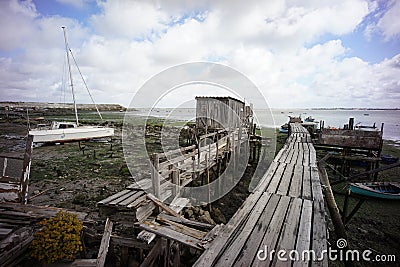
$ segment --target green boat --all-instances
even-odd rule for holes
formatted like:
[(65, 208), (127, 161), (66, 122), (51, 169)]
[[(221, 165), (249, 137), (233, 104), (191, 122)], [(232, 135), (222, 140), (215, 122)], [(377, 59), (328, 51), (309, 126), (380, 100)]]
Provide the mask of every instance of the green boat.
[(352, 193), (365, 196), (370, 197), (385, 199), (400, 199), (400, 183), (394, 182), (368, 182), (366, 183), (351, 183), (349, 184), (349, 188)]

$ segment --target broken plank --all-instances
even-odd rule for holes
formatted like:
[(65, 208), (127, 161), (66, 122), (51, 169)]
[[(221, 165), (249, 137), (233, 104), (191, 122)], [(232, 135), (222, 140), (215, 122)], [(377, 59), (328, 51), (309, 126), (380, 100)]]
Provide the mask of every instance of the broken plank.
[(166, 205), (158, 199), (153, 195), (151, 194), (147, 194), (147, 198), (154, 202), (154, 204), (155, 204), (162, 209), (168, 214), (173, 215), (171, 216), (181, 217), (180, 215), (168, 206)]
[(165, 219), (176, 222), (182, 224), (200, 229), (209, 230), (213, 229), (216, 226), (209, 224), (200, 222), (189, 220), (183, 217), (180, 217), (180, 218), (166, 214), (162, 213), (161, 213), (156, 217), (160, 218)]
[(144, 230), (166, 238), (171, 239), (188, 246), (199, 250), (203, 250), (204, 249), (197, 244), (201, 241), (200, 240), (173, 230), (167, 227), (156, 224), (152, 222), (148, 222), (144, 222), (139, 224), (139, 227)]
[(96, 266), (99, 267), (103, 267), (105, 263), (106, 258), (109, 246), (110, 239), (113, 226), (113, 225), (112, 221), (108, 218), (107, 218), (104, 231), (99, 250), (96, 262)]

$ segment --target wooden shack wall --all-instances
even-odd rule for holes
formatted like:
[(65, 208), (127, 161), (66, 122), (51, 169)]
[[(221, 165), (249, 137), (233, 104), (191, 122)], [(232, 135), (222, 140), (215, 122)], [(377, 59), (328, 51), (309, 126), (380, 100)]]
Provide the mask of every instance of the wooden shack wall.
[(196, 127), (199, 129), (206, 129), (204, 128), (211, 129), (234, 128), (239, 127), (239, 117), (243, 116), (244, 105), (243, 103), (230, 98), (204, 98), (200, 97), (196, 99)]

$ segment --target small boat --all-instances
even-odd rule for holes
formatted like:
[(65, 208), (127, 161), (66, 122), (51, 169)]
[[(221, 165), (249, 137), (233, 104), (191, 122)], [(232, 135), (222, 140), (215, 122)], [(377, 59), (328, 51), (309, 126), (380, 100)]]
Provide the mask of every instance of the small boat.
[(306, 120), (303, 121), (308, 122), (313, 122), (316, 120), (310, 116), (304, 119)]
[(280, 133), (288, 133), (289, 131), (289, 126), (286, 122), (286, 124), (282, 125), (279, 130)]
[(384, 164), (392, 164), (398, 162), (399, 158), (397, 157), (392, 156), (390, 155), (386, 155), (382, 154), (381, 157), (381, 162)]
[(394, 182), (368, 182), (364, 183), (351, 183), (349, 184), (349, 188), (352, 193), (365, 196), (370, 197), (385, 199), (399, 199), (400, 201), (400, 183)]
[[(44, 124), (38, 124), (38, 128), (29, 131), (29, 135), (33, 135), (33, 143), (58, 143), (80, 141), (93, 139), (97, 138), (112, 137), (114, 134), (114, 129), (109, 127), (95, 126), (83, 126), (79, 125), (78, 115), (73, 83), (69, 55), (69, 51), (73, 57), (71, 49), (69, 49), (66, 36), (65, 27), (62, 27), (64, 32), (64, 38), (69, 72), (69, 76), (73, 99), (75, 115), (76, 122), (53, 122), (49, 128)], [(92, 98), (92, 100), (101, 119), (102, 117), (99, 110), (96, 105)], [(86, 84), (85, 80), (84, 82), (85, 86)], [(79, 66), (78, 68), (80, 73)]]

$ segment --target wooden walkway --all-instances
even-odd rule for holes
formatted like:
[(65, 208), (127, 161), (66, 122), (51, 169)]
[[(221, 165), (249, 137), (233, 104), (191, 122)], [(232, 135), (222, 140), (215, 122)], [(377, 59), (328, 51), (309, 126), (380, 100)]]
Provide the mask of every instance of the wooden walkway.
[[(328, 266), (326, 254), (323, 260), (302, 261), (302, 254), (313, 251), (318, 259), (321, 255), (323, 250), (327, 250), (327, 229), (325, 215), (324, 203), (319, 175), (316, 165), (316, 152), (311, 142), (311, 138), (305, 128), (296, 123), (290, 125), (291, 133), (285, 145), (275, 158), (273, 162), (253, 193), (246, 200), (229, 222), (216, 233), (212, 241), (204, 245), (206, 249), (197, 261), (194, 266), (290, 266)], [(278, 260), (276, 252), (272, 257), (268, 256), (272, 250), (283, 250), (287, 253), (283, 257), (289, 261)], [(288, 255), (290, 252), (293, 258), (299, 255), (299, 260), (291, 261)], [(265, 251), (257, 257), (257, 253), (261, 250)]]
[(238, 153), (237, 147), (242, 143), (246, 143), (248, 136), (246, 129), (241, 128), (228, 133), (218, 132), (211, 133), (200, 137), (200, 146), (198, 149), (195, 145), (166, 152), (152, 155), (151, 178), (144, 178), (126, 187), (126, 189), (108, 197), (98, 202), (102, 217), (112, 216), (110, 218), (118, 220), (138, 221), (142, 221), (149, 217), (155, 208), (154, 203), (146, 198), (146, 194), (145, 190), (153, 189), (152, 192), (157, 198), (163, 201), (173, 196), (175, 198), (169, 205), (175, 210), (180, 210), (188, 204), (189, 199), (180, 197), (180, 188), (184, 187), (204, 173), (217, 165), (222, 158), (227, 160), (227, 152)]

